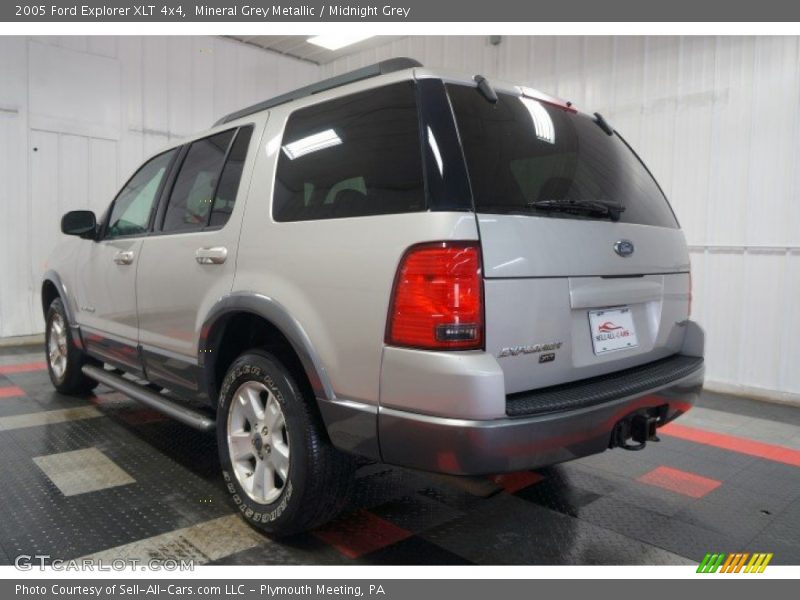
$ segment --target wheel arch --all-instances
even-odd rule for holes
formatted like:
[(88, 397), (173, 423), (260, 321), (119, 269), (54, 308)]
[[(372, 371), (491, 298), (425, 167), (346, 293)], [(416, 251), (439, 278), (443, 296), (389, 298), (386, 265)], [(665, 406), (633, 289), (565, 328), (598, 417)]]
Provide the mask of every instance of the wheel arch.
[(247, 318), (258, 319), (280, 336), (279, 343), (287, 343), (295, 355), (316, 399), (335, 400), (335, 395), (325, 369), (315, 351), (308, 336), (302, 327), (279, 302), (265, 295), (254, 293), (235, 293), (226, 296), (218, 301), (210, 311), (200, 330), (198, 349), (198, 364), (205, 374), (205, 385), (210, 398), (218, 390), (221, 380), (218, 374), (218, 362), (230, 359), (219, 352), (224, 346), (226, 334), (230, 335), (229, 326), (239, 320)]
[[(287, 369), (301, 371), (304, 378), (301, 384), (306, 383), (332, 443), (341, 450), (373, 459), (381, 459), (377, 433), (378, 406), (337, 398), (326, 370), (303, 327), (279, 301), (261, 294), (240, 292), (228, 295), (218, 301), (209, 313), (200, 331), (198, 347), (198, 364), (207, 396), (214, 401), (228, 365), (236, 358), (228, 349), (227, 342), (238, 331), (243, 338), (252, 335), (247, 328), (257, 319), (285, 341), (285, 346), (278, 345), (278, 350), (289, 348), (293, 356), (277, 356), (288, 360)], [(242, 352), (256, 346), (245, 339), (237, 348)], [(275, 347), (267, 347), (274, 352)]]
[(76, 320), (75, 315), (74, 307), (71, 301), (67, 288), (56, 271), (52, 270), (48, 270), (45, 274), (41, 285), (40, 294), (42, 305), (42, 312), (45, 323), (47, 320), (47, 312), (52, 302), (57, 298), (61, 299), (67, 319), (67, 323), (72, 333), (72, 342), (76, 348), (83, 350), (85, 347), (83, 341), (81, 332)]
[(80, 328), (75, 317), (75, 310), (66, 286), (56, 271), (51, 269), (46, 272), (43, 278), (40, 289), (40, 297), (42, 305), (42, 314), (45, 321), (45, 328), (47, 325), (47, 316), (49, 308), (53, 301), (57, 298), (61, 300), (71, 334), (72, 345), (79, 350), (85, 351), (85, 346)]
[(58, 273), (52, 270), (48, 270), (44, 276), (40, 290), (43, 316), (46, 318), (47, 312), (52, 301), (57, 298), (61, 298), (70, 325), (74, 326), (76, 323), (74, 316), (73, 308), (70, 302), (66, 287), (63, 283)]

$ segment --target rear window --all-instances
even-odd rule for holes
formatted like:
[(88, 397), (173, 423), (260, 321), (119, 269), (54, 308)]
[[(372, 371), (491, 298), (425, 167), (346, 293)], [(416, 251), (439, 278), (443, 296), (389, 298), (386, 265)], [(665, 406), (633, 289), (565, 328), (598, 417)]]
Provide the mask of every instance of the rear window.
[(617, 216), (621, 222), (676, 228), (677, 222), (663, 194), (651, 175), (638, 158), (618, 135), (608, 136), (592, 118), (528, 98), (500, 93), (496, 104), (489, 103), (475, 88), (458, 85), (447, 85), (448, 91), (456, 117), (471, 181), (476, 211), (486, 213), (531, 214), (561, 218), (596, 219), (609, 217), (596, 210), (577, 210), (598, 205), (624, 208)]
[(298, 110), (290, 116), (286, 125), (278, 161), (273, 199), (273, 216), (276, 221), (295, 221), (365, 216), (420, 211), (426, 208), (417, 107), (414, 82), (403, 82), (351, 95)]

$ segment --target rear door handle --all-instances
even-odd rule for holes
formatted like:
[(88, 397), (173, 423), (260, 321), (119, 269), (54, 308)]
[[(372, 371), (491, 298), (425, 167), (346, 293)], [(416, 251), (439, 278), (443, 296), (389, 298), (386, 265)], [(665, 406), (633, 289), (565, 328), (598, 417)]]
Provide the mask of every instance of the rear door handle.
[(114, 262), (118, 265), (129, 265), (133, 263), (134, 257), (134, 251), (118, 251), (114, 256)]
[(210, 264), (221, 264), (225, 262), (228, 252), (226, 247), (206, 247), (206, 248), (198, 248), (195, 254), (196, 260), (199, 264), (207, 265)]

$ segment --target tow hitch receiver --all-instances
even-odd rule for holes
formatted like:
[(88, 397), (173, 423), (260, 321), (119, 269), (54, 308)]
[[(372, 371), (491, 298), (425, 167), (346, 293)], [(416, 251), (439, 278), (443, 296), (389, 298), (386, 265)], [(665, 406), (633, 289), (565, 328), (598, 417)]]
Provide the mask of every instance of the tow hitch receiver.
[(631, 437), (635, 442), (644, 444), (648, 441), (660, 441), (656, 433), (658, 418), (644, 415), (635, 415), (632, 420), (631, 429)]
[[(660, 441), (656, 433), (657, 426), (660, 420), (660, 416), (639, 413), (631, 416), (618, 422), (615, 427), (613, 432), (610, 447), (620, 447), (627, 450), (639, 450), (643, 449), (648, 441), (656, 442)], [(629, 443), (629, 440), (636, 442), (633, 444)]]

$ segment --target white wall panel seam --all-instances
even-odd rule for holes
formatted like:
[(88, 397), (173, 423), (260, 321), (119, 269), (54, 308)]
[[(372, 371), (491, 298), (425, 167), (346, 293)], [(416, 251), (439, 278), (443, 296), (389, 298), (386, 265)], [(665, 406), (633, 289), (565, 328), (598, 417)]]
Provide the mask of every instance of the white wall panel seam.
[[(26, 126), (24, 157), (24, 168), (27, 175), (25, 195), (28, 207), (27, 222), (27, 234), (26, 239), (31, 240), (34, 226), (32, 209), (31, 168), (32, 137), (30, 127)], [(33, 254), (29, 251), (26, 255), (26, 270), (29, 274), (25, 287), (27, 291), (27, 302), (30, 306), (29, 313), (31, 321), (28, 325), (33, 331), (36, 327), (35, 318), (35, 301), (37, 294), (34, 293), (37, 288), (30, 275), (32, 270)], [(25, 70), (26, 88), (25, 109), (28, 125), (30, 118), (30, 45), (26, 39), (25, 48)]]
[[(748, 131), (748, 137), (747, 152), (751, 159), (747, 164), (752, 164), (752, 145), (755, 122), (753, 118), (753, 108), (756, 98), (751, 98), (751, 107)], [(746, 334), (747, 320), (745, 315), (741, 315), (736, 321), (739, 328), (739, 339), (741, 343), (746, 339)], [(748, 353), (742, 351), (741, 346), (737, 350), (737, 363), (738, 367), (737, 372), (743, 374)], [(750, 203), (746, 201), (743, 210), (743, 222), (745, 223), (744, 238), (746, 244), (749, 238), (747, 225), (750, 208)], [(746, 282), (748, 265), (745, 252), (739, 262), (739, 267), (741, 271), (741, 280)], [(757, 41), (752, 47), (753, 56), (752, 65), (753, 71), (752, 75), (754, 80), (758, 65)], [(747, 197), (752, 198), (754, 194), (752, 177), (748, 177), (748, 192)], [(745, 383), (739, 379), (736, 383)]]

